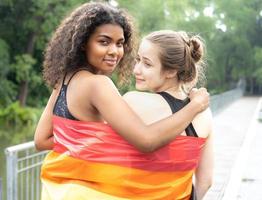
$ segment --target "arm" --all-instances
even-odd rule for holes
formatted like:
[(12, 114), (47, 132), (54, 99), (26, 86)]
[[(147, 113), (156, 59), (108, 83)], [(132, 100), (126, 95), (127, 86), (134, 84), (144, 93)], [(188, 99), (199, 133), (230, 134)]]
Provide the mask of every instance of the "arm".
[(53, 131), (52, 120), (53, 110), (57, 95), (58, 95), (58, 91), (57, 90), (53, 90), (53, 91), (45, 108), (41, 116), (36, 129), (34, 137), (35, 146), (37, 150), (48, 150), (53, 148)]
[(199, 164), (195, 174), (195, 184), (197, 199), (202, 199), (212, 184), (213, 170), (214, 161), (213, 160), (213, 136), (212, 129), (207, 139), (204, 149), (203, 149)]
[(193, 119), (197, 113), (207, 107), (208, 103), (208, 93), (203, 93), (201, 97), (199, 94), (198, 98), (193, 98), (189, 104), (180, 111), (165, 119), (150, 125), (145, 125), (140, 118), (136, 115), (122, 98), (113, 84), (112, 81), (104, 76), (97, 75), (90, 80), (87, 84), (91, 87), (92, 95), (90, 95), (90, 102), (99, 112), (102, 116), (112, 127), (118, 133), (138, 149), (143, 152), (152, 152), (172, 141), (175, 137), (184, 131), (184, 130)]

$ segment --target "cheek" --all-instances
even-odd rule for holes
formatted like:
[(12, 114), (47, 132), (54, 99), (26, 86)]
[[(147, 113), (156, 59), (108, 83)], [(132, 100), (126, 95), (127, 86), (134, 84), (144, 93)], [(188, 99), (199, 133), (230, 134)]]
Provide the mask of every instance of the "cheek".
[(163, 84), (163, 80), (162, 79), (158, 74), (154, 73), (150, 74), (148, 74), (147, 77), (147, 83), (149, 87), (152, 87), (149, 89), (155, 90), (153, 89), (157, 88)]
[(122, 59), (124, 55), (124, 48), (120, 48), (118, 52), (119, 52), (119, 59)]
[(107, 47), (101, 46), (102, 45), (98, 45), (94, 48), (95, 50), (95, 54), (98, 56), (104, 56), (107, 52)]
[(145, 82), (148, 86), (152, 86), (152, 83), (153, 85), (155, 81), (154, 78), (155, 80), (154, 74), (149, 71), (145, 70), (144, 69), (143, 76), (145, 80)]
[(107, 48), (98, 44), (95, 44), (91, 46), (90, 50), (90, 54), (94, 55), (92, 56), (98, 56), (96, 57), (102, 56), (106, 53), (107, 49)]

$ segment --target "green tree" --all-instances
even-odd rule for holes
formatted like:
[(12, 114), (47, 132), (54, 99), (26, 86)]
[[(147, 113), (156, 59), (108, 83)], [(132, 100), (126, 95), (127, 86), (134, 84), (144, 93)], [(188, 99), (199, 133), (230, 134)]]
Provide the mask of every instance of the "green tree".
[(9, 47), (5, 41), (1, 39), (0, 40), (0, 86), (1, 84), (0, 91), (0, 108), (4, 107), (8, 104), (10, 104), (14, 99), (15, 101), (15, 95), (16, 87), (14, 83), (7, 78), (8, 75), (11, 69), (10, 70), (9, 64), (10, 60), (9, 55)]
[[(63, 0), (23, 0), (19, 1), (11, 0), (3, 0), (0, 5), (0, 15), (1, 19), (0, 26), (1, 29), (0, 36), (10, 47), (10, 63), (13, 63), (12, 66), (17, 66), (14, 69), (19, 71), (13, 71), (14, 75), (9, 76), (10, 81), (16, 84), (17, 88), (17, 96), (19, 101), (22, 106), (26, 105), (28, 95), (28, 91), (33, 92), (36, 90), (35, 83), (40, 83), (37, 76), (41, 76), (42, 53), (47, 42), (52, 32), (65, 14), (75, 6), (84, 1), (82, 0), (73, 0), (69, 1)], [(25, 74), (35, 75), (29, 79), (28, 76), (21, 76), (21, 70), (25, 73), (23, 70), (29, 70)], [(21, 60), (22, 57), (27, 64), (22, 66), (28, 66), (25, 68), (20, 68), (17, 64), (23, 63)], [(47, 89), (42, 87), (40, 91), (47, 93)], [(35, 61), (34, 65), (29, 60), (29, 56)], [(24, 55), (28, 55), (25, 61)], [(19, 77), (19, 81), (17, 81), (17, 77)], [(31, 85), (30, 81), (34, 81)], [(20, 59), (18, 63), (18, 59)]]

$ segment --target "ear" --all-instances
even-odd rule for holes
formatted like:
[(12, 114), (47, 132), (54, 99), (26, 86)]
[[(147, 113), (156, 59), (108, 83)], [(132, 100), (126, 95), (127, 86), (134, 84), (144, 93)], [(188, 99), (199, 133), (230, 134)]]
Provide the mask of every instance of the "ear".
[(176, 77), (177, 75), (177, 70), (174, 70), (170, 69), (165, 71), (165, 75), (167, 79), (171, 79), (172, 77), (172, 79)]

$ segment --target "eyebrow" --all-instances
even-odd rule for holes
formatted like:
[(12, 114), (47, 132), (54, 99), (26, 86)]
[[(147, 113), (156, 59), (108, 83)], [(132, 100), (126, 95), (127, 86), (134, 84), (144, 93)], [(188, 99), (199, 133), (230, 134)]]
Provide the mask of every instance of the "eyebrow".
[(150, 61), (152, 65), (154, 63), (148, 58), (143, 56), (142, 58), (145, 60), (149, 61), (149, 63)]
[[(102, 37), (106, 38), (110, 40), (112, 40), (112, 38), (110, 36), (101, 34), (102, 35), (98, 35), (98, 37)], [(125, 38), (121, 37), (118, 41), (125, 41)]]

